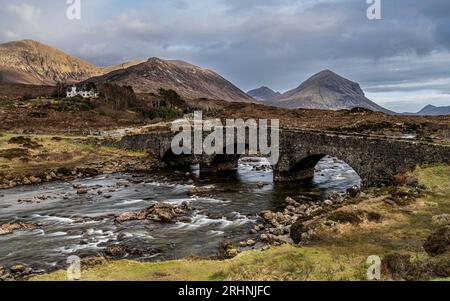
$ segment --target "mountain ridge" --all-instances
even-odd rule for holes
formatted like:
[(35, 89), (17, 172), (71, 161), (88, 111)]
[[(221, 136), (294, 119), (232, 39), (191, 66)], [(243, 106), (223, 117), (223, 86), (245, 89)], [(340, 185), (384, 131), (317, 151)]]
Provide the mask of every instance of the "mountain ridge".
[(351, 81), (328, 69), (326, 69), (312, 76), (297, 87), (284, 93), (274, 101), (273, 105), (285, 108), (296, 109), (316, 109), (337, 110), (350, 109), (358, 107), (369, 109), (375, 111), (380, 111), (389, 114), (394, 114), (394, 112), (388, 110), (369, 100), (365, 95), (359, 84)]
[(430, 104), (426, 106), (418, 112), (412, 115), (429, 116), (441, 116), (450, 115), (450, 106), (435, 106)]
[(113, 83), (121, 85), (129, 85), (138, 93), (157, 93), (160, 88), (175, 90), (178, 94), (187, 99), (207, 98), (235, 102), (257, 102), (251, 97), (227, 80), (215, 72), (211, 70), (196, 66), (181, 60), (165, 60), (153, 57), (144, 62), (121, 70), (116, 70), (106, 74), (88, 79), (89, 81), (101, 83)]
[(103, 67), (102, 68), (74, 56), (67, 54), (60, 50), (31, 39), (15, 41), (0, 44), (0, 81), (4, 82), (37, 85), (53, 85), (59, 82), (72, 83), (76, 83), (91, 77), (107, 73), (108, 72), (139, 63), (141, 61), (133, 61), (113, 66)]
[(270, 103), (277, 99), (281, 94), (280, 92), (276, 92), (266, 86), (262, 86), (262, 87), (248, 91), (247, 94), (255, 99), (263, 102)]

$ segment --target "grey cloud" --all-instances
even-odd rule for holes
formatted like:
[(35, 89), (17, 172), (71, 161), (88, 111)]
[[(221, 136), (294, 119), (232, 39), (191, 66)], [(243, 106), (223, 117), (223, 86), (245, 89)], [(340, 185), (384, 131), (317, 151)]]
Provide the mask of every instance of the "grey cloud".
[[(331, 0), (327, 1), (307, 0), (207, 0), (191, 2), (186, 0), (166, 1), (145, 1), (146, 9), (135, 9), (132, 1), (121, 3), (119, 9), (111, 14), (106, 8), (109, 1), (90, 0), (89, 8), (99, 10), (86, 15), (80, 23), (64, 21), (64, 3), (56, 6), (54, 1), (46, 0), (42, 1), (24, 0), (17, 1), (16, 5), (29, 4), (47, 14), (47, 18), (40, 17), (37, 27), (18, 23), (9, 11), (0, 11), (0, 41), (10, 40), (14, 37), (38, 39), (98, 64), (105, 65), (118, 63), (123, 60), (156, 56), (171, 59), (182, 59), (204, 67), (213, 69), (245, 90), (264, 85), (283, 91), (297, 86), (308, 77), (322, 69), (329, 68), (353, 80), (360, 82), (368, 93), (407, 92), (426, 89), (441, 93), (450, 92), (445, 83), (450, 77), (450, 0), (421, 1), (403, 0), (382, 0), (382, 21), (369, 21), (366, 17), (367, 1), (355, 0)], [(0, 0), (0, 6), (11, 2)]]

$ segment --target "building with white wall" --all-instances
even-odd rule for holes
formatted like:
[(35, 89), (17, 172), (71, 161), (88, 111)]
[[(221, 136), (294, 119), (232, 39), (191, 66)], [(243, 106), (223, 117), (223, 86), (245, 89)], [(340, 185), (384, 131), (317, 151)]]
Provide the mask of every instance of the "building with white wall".
[(68, 98), (72, 98), (78, 96), (80, 96), (84, 98), (96, 98), (98, 97), (98, 93), (97, 93), (93, 90), (88, 91), (83, 89), (82, 90), (78, 90), (78, 89), (75, 85), (73, 86), (68, 88), (66, 92), (66, 97)]

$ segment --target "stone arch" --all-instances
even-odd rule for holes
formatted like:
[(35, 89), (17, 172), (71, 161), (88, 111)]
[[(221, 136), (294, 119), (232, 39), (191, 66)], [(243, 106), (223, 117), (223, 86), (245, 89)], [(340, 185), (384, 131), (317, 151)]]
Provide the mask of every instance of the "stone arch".
[(184, 150), (183, 154), (180, 155), (174, 154), (171, 148), (170, 148), (165, 151), (161, 157), (161, 162), (170, 167), (187, 167), (195, 163), (196, 163), (195, 157), (193, 155), (189, 154), (189, 150), (187, 149)]
[(308, 180), (312, 179), (315, 175), (315, 170), (318, 163), (323, 159), (328, 156), (332, 157), (344, 162), (354, 170), (362, 180), (364, 175), (362, 174), (358, 164), (350, 159), (338, 154), (337, 156), (332, 153), (323, 153), (313, 154), (307, 153), (309, 154), (303, 154), (295, 158), (291, 158), (285, 170), (280, 170), (277, 165), (275, 169), (275, 181), (282, 182), (291, 182), (295, 181)]
[[(248, 153), (249, 146), (247, 143), (243, 144), (234, 143), (232, 145), (234, 150), (234, 154), (227, 154), (227, 148), (231, 146), (231, 145), (228, 145), (223, 148), (222, 154), (217, 154), (212, 156), (209, 164), (209, 168), (216, 170), (228, 170), (237, 168), (238, 166), (239, 159), (244, 156)], [(237, 154), (238, 146), (244, 148), (246, 154)]]

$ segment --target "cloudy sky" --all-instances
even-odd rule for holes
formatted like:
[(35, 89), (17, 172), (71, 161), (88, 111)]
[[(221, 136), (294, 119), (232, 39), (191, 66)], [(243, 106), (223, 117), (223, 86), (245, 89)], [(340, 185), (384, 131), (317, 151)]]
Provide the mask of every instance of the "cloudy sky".
[(368, 5), (365, 0), (124, 0), (81, 0), (81, 20), (67, 20), (67, 0), (0, 0), (0, 42), (29, 38), (40, 41), (99, 65), (110, 65), (133, 59), (157, 56), (166, 59), (182, 59), (194, 64), (214, 70), (244, 90), (266, 85), (281, 92), (294, 88), (311, 75), (323, 69), (330, 69), (352, 80), (359, 82), (370, 98), (387, 108), (399, 111), (417, 111), (426, 104), (450, 105), (450, 0), (382, 0), (382, 20), (369, 20), (366, 15)]

